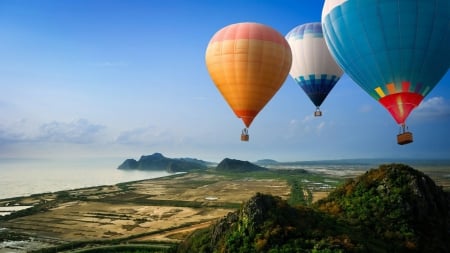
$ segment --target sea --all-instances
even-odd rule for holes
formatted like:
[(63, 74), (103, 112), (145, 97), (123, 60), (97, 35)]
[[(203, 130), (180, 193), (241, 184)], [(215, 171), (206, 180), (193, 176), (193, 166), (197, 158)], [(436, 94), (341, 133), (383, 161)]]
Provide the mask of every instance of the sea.
[[(112, 185), (123, 182), (149, 179), (168, 176), (173, 174), (163, 171), (121, 170), (116, 168), (125, 160), (116, 158), (88, 159), (62, 159), (58, 160), (38, 159), (0, 159), (0, 199), (27, 196), (34, 194), (53, 192), (103, 185)], [(354, 177), (382, 164), (391, 163), (404, 163), (423, 172), (431, 177), (446, 189), (450, 189), (450, 160), (406, 160), (384, 159), (347, 159), (341, 160), (307, 161), (271, 164), (264, 167), (282, 169), (302, 169), (311, 172), (344, 177)]]
[(162, 177), (173, 174), (163, 171), (123, 170), (116, 169), (125, 160), (115, 159), (93, 159), (63, 159), (59, 160), (39, 159), (0, 159), (0, 199), (27, 196), (34, 194), (53, 192), (96, 186), (107, 185), (113, 185), (118, 183)]

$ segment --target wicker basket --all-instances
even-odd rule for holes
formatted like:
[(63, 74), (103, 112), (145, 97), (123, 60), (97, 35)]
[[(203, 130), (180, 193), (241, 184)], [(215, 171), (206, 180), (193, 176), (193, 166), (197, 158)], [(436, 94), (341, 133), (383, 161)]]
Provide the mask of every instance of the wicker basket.
[(314, 114), (315, 117), (319, 117), (322, 116), (322, 112), (318, 110), (319, 111), (315, 111)]
[(249, 141), (249, 135), (247, 134), (241, 134), (241, 141)]
[(399, 145), (409, 144), (409, 143), (413, 142), (413, 136), (411, 132), (405, 132), (397, 135), (397, 140)]

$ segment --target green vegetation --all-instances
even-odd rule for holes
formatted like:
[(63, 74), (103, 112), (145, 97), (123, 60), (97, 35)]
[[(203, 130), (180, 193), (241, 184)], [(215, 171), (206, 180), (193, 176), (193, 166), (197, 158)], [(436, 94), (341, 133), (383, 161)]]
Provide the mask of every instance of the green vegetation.
[[(76, 242), (65, 244), (60, 246), (41, 249), (35, 251), (31, 251), (31, 253), (50, 253), (57, 252), (68, 251), (76, 253), (170, 253), (174, 251), (177, 246), (173, 244), (163, 243), (136, 244), (119, 244), (118, 239), (113, 241), (98, 241), (80, 242)], [(78, 248), (84, 248), (79, 250), (74, 251), (73, 249), (77, 249)]]
[(195, 232), (177, 248), (178, 253), (190, 252), (265, 252), (270, 253), (289, 252), (450, 252), (450, 207), (450, 195), (435, 185), (428, 176), (405, 165), (397, 164), (389, 164), (373, 170), (340, 186), (326, 198), (312, 205), (309, 200), (309, 194), (303, 182), (294, 177), (289, 180), (293, 194), (287, 202), (269, 195), (258, 194), (246, 203), (236, 213), (231, 213), (212, 227)]
[(288, 182), (291, 187), (291, 192), (289, 200), (288, 198), (288, 203), (292, 206), (301, 205), (308, 206), (312, 204), (313, 197), (312, 195), (312, 191), (308, 188), (303, 186), (303, 184), (301, 180), (295, 178), (293, 179), (289, 179)]
[(344, 185), (338, 188), (325, 199), (317, 203), (317, 207), (322, 210), (335, 215), (353, 225), (367, 228), (376, 237), (389, 242), (393, 252), (406, 248), (422, 251), (424, 247), (431, 252), (439, 252), (446, 244), (446, 235), (450, 231), (446, 222), (449, 216), (449, 194), (445, 194), (441, 188), (437, 187), (431, 179), (421, 172), (415, 170), (408, 166), (399, 164), (381, 165), (378, 170), (371, 170), (359, 178), (350, 180)]
[(331, 216), (306, 207), (292, 207), (279, 198), (267, 195), (257, 194), (236, 213), (229, 215), (225, 220), (219, 221), (213, 228), (198, 231), (179, 246), (178, 252), (230, 252), (268, 252), (272, 253), (285, 252), (367, 252), (370, 247), (376, 249), (377, 245), (373, 242), (364, 240), (358, 236), (361, 231), (339, 221)]

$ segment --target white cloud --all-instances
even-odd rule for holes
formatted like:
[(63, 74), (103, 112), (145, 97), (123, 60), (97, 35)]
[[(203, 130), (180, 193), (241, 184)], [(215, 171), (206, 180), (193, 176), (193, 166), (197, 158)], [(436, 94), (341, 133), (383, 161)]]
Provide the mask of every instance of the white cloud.
[(81, 143), (91, 143), (95, 141), (97, 137), (100, 133), (105, 127), (101, 125), (93, 124), (88, 121), (84, 119), (80, 119), (69, 123), (61, 122), (53, 122), (44, 124), (40, 126), (38, 139), (42, 141), (58, 142)]
[(292, 119), (289, 123), (288, 125), (287, 138), (292, 138), (296, 136), (302, 136), (309, 135), (312, 133), (318, 135), (320, 135), (328, 124), (324, 121), (317, 122), (318, 119), (313, 116), (306, 116), (300, 121), (301, 120)]
[(91, 123), (85, 119), (80, 119), (67, 123), (54, 121), (49, 123), (45, 123), (37, 127), (35, 127), (33, 123), (25, 119), (6, 125), (0, 125), (0, 141), (4, 144), (10, 143), (31, 142), (56, 142), (79, 143), (91, 143), (96, 141), (102, 134), (105, 127), (101, 125)]
[(433, 119), (437, 119), (450, 116), (450, 104), (442, 97), (432, 97), (426, 100), (425, 100), (414, 110), (412, 114), (414, 118), (429, 120)]
[(36, 133), (36, 129), (33, 130), (32, 123), (25, 119), (21, 119), (21, 120), (7, 124), (0, 125), (0, 143), (3, 144), (18, 142), (34, 141), (37, 135)]
[(313, 120), (315, 118), (311, 115), (308, 115), (304, 117), (302, 121), (302, 123), (307, 123)]
[(169, 134), (167, 130), (160, 129), (154, 126), (147, 126), (145, 127), (137, 128), (125, 131), (124, 131), (116, 138), (116, 142), (120, 144), (146, 144), (161, 143), (170, 140)]
[(319, 123), (316, 127), (316, 132), (319, 136), (320, 135), (325, 126), (325, 122), (323, 121)]
[(372, 111), (373, 109), (373, 107), (371, 105), (365, 104), (363, 105), (359, 108), (359, 112), (363, 113), (367, 113)]

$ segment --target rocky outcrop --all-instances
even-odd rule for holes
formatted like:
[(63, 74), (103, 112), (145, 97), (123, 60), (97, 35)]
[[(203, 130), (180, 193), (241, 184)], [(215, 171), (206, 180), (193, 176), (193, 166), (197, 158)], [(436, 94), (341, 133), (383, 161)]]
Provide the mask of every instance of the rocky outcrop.
[(197, 159), (181, 158), (175, 159), (166, 157), (159, 153), (155, 153), (147, 156), (141, 156), (141, 158), (137, 161), (133, 159), (128, 159), (123, 162), (118, 168), (124, 170), (151, 170), (158, 171), (179, 172), (185, 172), (198, 169), (207, 169), (207, 163)]
[(117, 168), (120, 169), (124, 170), (131, 169), (138, 169), (139, 165), (138, 161), (137, 161), (134, 159), (127, 159)]
[(449, 224), (450, 220), (449, 194), (436, 185), (432, 179), (423, 173), (403, 164), (388, 164), (372, 170), (338, 188), (325, 199), (319, 201), (317, 205), (319, 209), (330, 212), (347, 220), (352, 223), (361, 224), (369, 228), (378, 237), (386, 241), (391, 241), (391, 245), (395, 245), (394, 251), (411, 250), (422, 252), (445, 252), (450, 249), (450, 228)]

